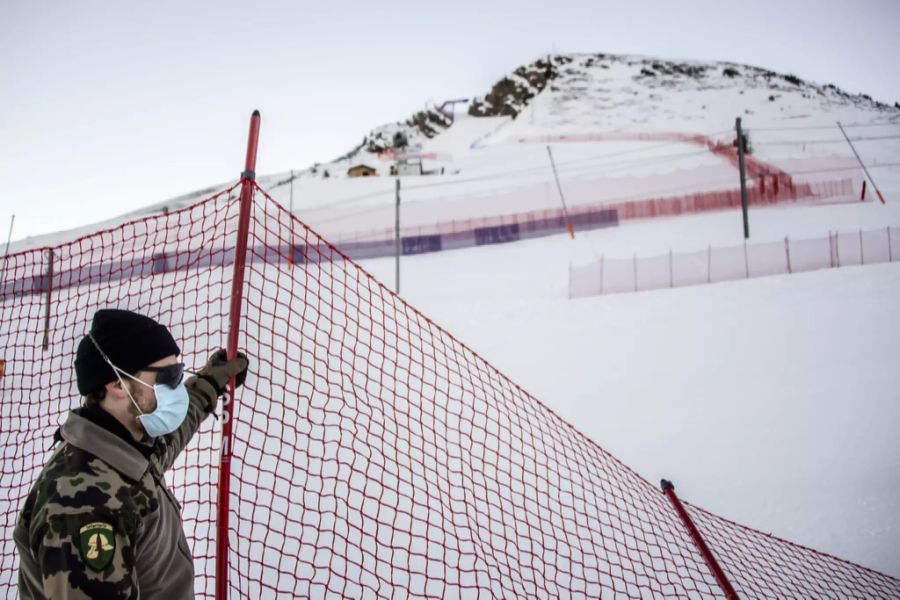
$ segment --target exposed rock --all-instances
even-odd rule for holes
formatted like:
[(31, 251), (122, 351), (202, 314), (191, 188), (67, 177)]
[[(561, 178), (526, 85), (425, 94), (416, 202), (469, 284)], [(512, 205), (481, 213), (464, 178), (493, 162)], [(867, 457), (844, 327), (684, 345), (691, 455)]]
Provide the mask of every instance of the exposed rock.
[(473, 116), (507, 116), (516, 117), (532, 98), (542, 91), (551, 81), (559, 76), (558, 67), (571, 63), (573, 59), (563, 56), (558, 56), (548, 59), (540, 59), (528, 65), (522, 66), (516, 69), (511, 76), (504, 77), (494, 85), (491, 91), (482, 99), (477, 99), (470, 104), (469, 114)]

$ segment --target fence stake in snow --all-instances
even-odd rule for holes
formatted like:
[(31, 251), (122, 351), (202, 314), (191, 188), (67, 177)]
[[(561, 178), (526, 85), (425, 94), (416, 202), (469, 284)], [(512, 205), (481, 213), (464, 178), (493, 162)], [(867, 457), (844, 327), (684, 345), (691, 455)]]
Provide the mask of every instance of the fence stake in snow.
[(5, 255), (9, 255), (9, 250), (15, 217), (14, 213), (11, 217), (10, 225), (6, 245), (5, 251)]
[(737, 600), (738, 596), (724, 572), (719, 565), (708, 546), (675, 492), (673, 483), (664, 479), (660, 482), (662, 490), (671, 503), (691, 538), (725, 595), (730, 600)]
[(670, 288), (674, 288), (673, 262), (673, 255), (671, 247), (669, 250), (669, 270)]
[(400, 264), (401, 246), (400, 223), (400, 204), (401, 200), (400, 196), (401, 182), (399, 174), (396, 179), (395, 190), (395, 276), (395, 293), (400, 295)]
[(889, 253), (889, 262), (893, 262), (892, 254), (892, 250), (891, 229), (889, 225), (886, 229), (887, 231), (888, 255)]
[[(248, 143), (244, 170), (241, 174), (241, 184), (240, 207), (230, 308), (227, 353), (229, 359), (235, 358), (237, 354), (241, 318), (245, 268), (252, 206), (252, 201), (260, 123), (260, 114), (258, 110), (252, 113), (248, 138)], [(232, 446), (231, 439), (235, 397), (235, 381), (233, 377), (229, 384), (228, 396), (223, 400), (222, 437), (218, 489), (217, 533), (216, 538), (216, 600), (227, 600), (228, 594), (229, 517)]]
[(43, 335), (42, 347), (45, 351), (49, 346), (49, 338), (50, 322), (53, 276), (54, 270), (53, 266), (55, 255), (54, 250), (50, 249), (47, 253), (48, 264), (46, 276), (46, 289), (45, 312), (44, 334)]
[(600, 262), (600, 295), (603, 295), (604, 289), (604, 255), (601, 255)]
[(828, 234), (829, 250), (829, 260), (830, 268), (835, 268), (835, 254), (832, 236), (832, 232), (830, 230)]
[(786, 259), (787, 271), (789, 274), (792, 273), (792, 268), (791, 263), (789, 243), (789, 237), (785, 235), (785, 249)]
[(878, 197), (882, 204), (885, 204), (885, 200), (883, 196), (860, 157), (840, 122), (838, 120), (837, 124), (847, 142), (869, 181), (874, 189)]
[(556, 183), (566, 222), (567, 229), (572, 239), (574, 239), (574, 228), (569, 216), (568, 211), (560, 181), (558, 175), (554, 159), (553, 158), (551, 147), (548, 144), (547, 148), (548, 154)]
[(736, 120), (736, 128), (738, 153), (738, 157), (741, 191), (741, 199), (743, 219), (744, 237), (745, 239), (749, 238), (748, 209), (747, 204), (747, 195), (744, 150), (744, 136), (741, 126), (741, 119), (739, 116)]
[(748, 252), (746, 238), (743, 247), (744, 252), (745, 272), (745, 278), (750, 278), (749, 269)]
[(707, 262), (707, 283), (711, 283), (711, 244), (708, 245)]
[(633, 278), (634, 292), (638, 291), (637, 265), (636, 252), (633, 255)]
[(834, 232), (833, 237), (834, 235), (834, 251), (835, 263), (837, 267), (841, 266), (839, 247), (839, 243), (838, 232)]
[(863, 179), (861, 190), (860, 200), (862, 203), (865, 199), (867, 188), (867, 181)]
[(290, 199), (289, 203), (291, 215), (294, 211), (293, 205), (294, 187), (294, 175), (293, 170), (290, 170)]
[(860, 260), (860, 264), (863, 265), (865, 264), (864, 256), (863, 237), (863, 233), (861, 227), (859, 230), (859, 238)]

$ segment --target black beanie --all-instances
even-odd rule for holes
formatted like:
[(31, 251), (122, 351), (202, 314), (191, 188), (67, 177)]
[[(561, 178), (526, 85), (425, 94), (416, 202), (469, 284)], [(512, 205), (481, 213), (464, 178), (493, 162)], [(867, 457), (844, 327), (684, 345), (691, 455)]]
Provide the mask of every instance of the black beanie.
[[(90, 332), (96, 342), (114, 365), (126, 373), (134, 374), (143, 368), (169, 355), (180, 355), (180, 350), (172, 336), (166, 328), (150, 318), (130, 311), (113, 309), (102, 309), (95, 313)], [(80, 342), (76, 352), (75, 367), (78, 390), (84, 396), (100, 389), (106, 384), (117, 379), (116, 373), (104, 359), (87, 334)]]

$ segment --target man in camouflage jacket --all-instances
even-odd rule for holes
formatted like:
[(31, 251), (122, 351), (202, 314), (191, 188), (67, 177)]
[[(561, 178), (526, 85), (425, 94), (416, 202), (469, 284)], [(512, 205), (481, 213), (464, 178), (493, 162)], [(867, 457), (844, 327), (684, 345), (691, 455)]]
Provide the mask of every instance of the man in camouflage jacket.
[[(75, 363), (79, 390), (86, 398), (84, 406), (71, 411), (66, 422), (56, 433), (57, 447), (35, 483), (22, 508), (14, 533), (20, 559), (18, 590), (21, 598), (64, 600), (89, 598), (178, 600), (193, 597), (193, 557), (184, 534), (178, 501), (167, 487), (163, 476), (215, 406), (230, 378), (242, 385), (249, 363), (243, 355), (228, 361), (223, 350), (215, 353), (201, 371), (184, 382), (175, 358), (180, 352), (168, 330), (151, 319), (128, 311), (102, 310), (95, 315), (90, 334), (80, 343)], [(166, 395), (151, 387), (163, 386), (164, 375), (177, 374), (178, 381), (169, 381), (170, 393), (183, 385), (188, 395), (187, 414), (180, 423), (174, 422), (171, 432), (151, 438), (145, 429), (158, 430), (139, 418), (156, 413), (158, 399)]]

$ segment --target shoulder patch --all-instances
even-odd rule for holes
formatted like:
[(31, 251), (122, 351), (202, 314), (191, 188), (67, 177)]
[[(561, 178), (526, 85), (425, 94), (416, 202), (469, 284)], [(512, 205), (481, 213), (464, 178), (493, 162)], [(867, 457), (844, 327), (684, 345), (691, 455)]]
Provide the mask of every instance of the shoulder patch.
[(79, 547), (83, 562), (94, 571), (102, 571), (109, 565), (114, 555), (116, 543), (113, 526), (105, 522), (92, 522), (81, 527), (79, 531)]

